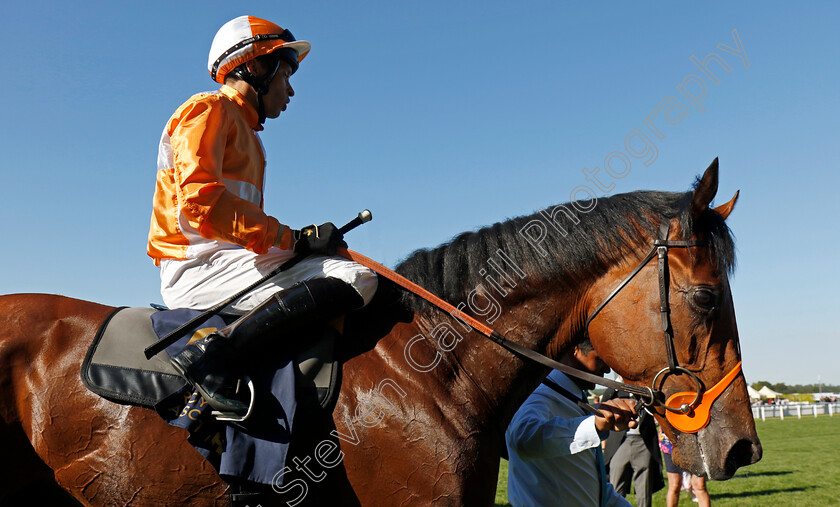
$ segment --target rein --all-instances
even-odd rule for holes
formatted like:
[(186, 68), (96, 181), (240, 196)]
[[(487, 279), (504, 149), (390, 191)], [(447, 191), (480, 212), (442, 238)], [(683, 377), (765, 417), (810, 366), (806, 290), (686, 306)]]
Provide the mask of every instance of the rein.
[(339, 249), (337, 254), (354, 261), (370, 269), (422, 298), (483, 335), (520, 358), (530, 360), (550, 368), (555, 369), (584, 381), (617, 389), (621, 389), (641, 397), (656, 400), (655, 392), (650, 388), (627, 384), (609, 379), (576, 369), (547, 357), (535, 351), (507, 339), (501, 334), (467, 314), (462, 313), (459, 309), (390, 269), (359, 253), (348, 249)]
[[(685, 433), (695, 433), (708, 425), (710, 418), (710, 406), (733, 381), (742, 368), (740, 362), (711, 389), (705, 392), (699, 378), (687, 369), (678, 365), (673, 339), (673, 331), (670, 318), (668, 249), (704, 246), (706, 242), (668, 240), (670, 221), (665, 219), (660, 226), (659, 237), (654, 240), (652, 249), (623, 281), (603, 300), (587, 318), (584, 328), (586, 335), (590, 324), (600, 311), (657, 255), (661, 325), (665, 342), (668, 365), (658, 372), (650, 386), (638, 386), (605, 378), (571, 367), (507, 339), (500, 333), (470, 316), (462, 313), (459, 309), (390, 269), (357, 252), (342, 247), (337, 253), (364, 266), (424, 299), (520, 358), (529, 360), (587, 382), (625, 391), (634, 395), (647, 410), (658, 405), (666, 410), (665, 415), (674, 428)], [(664, 394), (657, 386), (662, 387), (666, 377), (672, 375), (687, 374), (696, 384), (696, 392), (679, 392), (664, 400)], [(592, 413), (599, 413), (596, 409), (589, 407)]]

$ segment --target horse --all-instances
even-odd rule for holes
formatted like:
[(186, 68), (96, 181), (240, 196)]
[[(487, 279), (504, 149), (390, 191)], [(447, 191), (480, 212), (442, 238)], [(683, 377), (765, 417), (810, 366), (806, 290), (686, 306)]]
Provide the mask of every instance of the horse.
[[(560, 205), (459, 235), (440, 247), (415, 251), (396, 271), (523, 346), (557, 359), (587, 336), (602, 359), (630, 385), (649, 386), (656, 380), (663, 394), (709, 390), (729, 372), (738, 372), (711, 406), (709, 425), (693, 433), (675, 429), (661, 404), (649, 408), (674, 443), (673, 461), (695, 474), (722, 481), (761, 458), (762, 448), (755, 430), (744, 375), (734, 367), (742, 360), (728, 276), (734, 268), (734, 241), (725, 222), (738, 198), (711, 208), (718, 184), (717, 158), (688, 192), (639, 191)], [(383, 279), (376, 296), (366, 308), (347, 314), (339, 349), (344, 358), (342, 387), (332, 413), (298, 412), (294, 419), (295, 438), (284, 468), (277, 473), (272, 497), (278, 505), (493, 505), (500, 460), (505, 454), (504, 432), (514, 413), (550, 369), (509, 354), (450, 315)], [(78, 372), (89, 343), (112, 307), (55, 295), (28, 294), (0, 296), (0, 441), (7, 457), (0, 464), (0, 503), (24, 498), (27, 502), (60, 488), (84, 505), (226, 505), (228, 486), (186, 440), (185, 431), (169, 426), (151, 409), (108, 402), (85, 389)], [(655, 379), (667, 365), (667, 348), (661, 337), (656, 263), (644, 264), (620, 292), (609, 295), (637, 266), (665, 222), (672, 238), (692, 242), (667, 254), (670, 268), (665, 290), (670, 299), (673, 348), (681, 373)], [(605, 297), (608, 301), (591, 320), (587, 318)]]

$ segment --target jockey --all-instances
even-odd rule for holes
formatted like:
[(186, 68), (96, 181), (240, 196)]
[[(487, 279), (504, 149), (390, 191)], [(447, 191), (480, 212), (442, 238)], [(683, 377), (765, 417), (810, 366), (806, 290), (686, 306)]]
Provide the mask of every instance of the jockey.
[(227, 372), (230, 361), (270, 340), (284, 339), (309, 322), (330, 320), (370, 302), (378, 285), (375, 273), (334, 253), (338, 246), (346, 246), (338, 229), (331, 223), (294, 230), (263, 211), (265, 156), (258, 134), (266, 118), (277, 118), (295, 94), (289, 80), (311, 48), (308, 42), (295, 40), (291, 33), (270, 21), (244, 15), (222, 25), (211, 44), (208, 65), (211, 77), (223, 86), (217, 91), (197, 94), (178, 108), (164, 128), (159, 148), (157, 177), (147, 252), (160, 269), (162, 298), (169, 308), (209, 309), (298, 254), (307, 258), (229, 305), (225, 312), (242, 316), (232, 324), (190, 344), (171, 362), (215, 410), (242, 415), (248, 406), (234, 396), (235, 380)]

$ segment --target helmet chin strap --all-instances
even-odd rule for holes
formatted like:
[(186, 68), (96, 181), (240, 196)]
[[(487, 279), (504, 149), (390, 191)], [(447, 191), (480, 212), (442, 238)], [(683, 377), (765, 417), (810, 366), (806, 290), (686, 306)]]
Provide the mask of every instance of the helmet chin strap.
[(264, 123), (266, 119), (266, 115), (265, 108), (263, 100), (263, 94), (258, 92), (257, 98), (258, 106), (258, 116), (259, 116), (258, 120), (260, 125)]
[(262, 76), (256, 76), (249, 71), (245, 63), (235, 69), (231, 73), (251, 85), (257, 93), (257, 99), (259, 122), (262, 126), (266, 119), (266, 114), (263, 96), (268, 93), (271, 84), (279, 67), (279, 60), (272, 71)]
[(268, 93), (271, 84), (278, 70), (281, 61), (286, 61), (290, 65), (293, 74), (297, 70), (298, 66), (297, 55), (295, 51), (288, 48), (281, 48), (276, 53), (278, 57), (273, 69), (262, 76), (255, 76), (247, 69), (247, 64), (243, 64), (231, 71), (231, 73), (251, 85), (257, 93), (259, 123), (262, 125), (266, 119), (266, 114), (263, 96)]
[(268, 93), (271, 83), (275, 76), (280, 63), (272, 70), (273, 71), (261, 77), (256, 77), (252, 75), (253, 81), (254, 82), (248, 81), (254, 88), (257, 93), (258, 112), (259, 118), (259, 124), (262, 125), (266, 119), (266, 114), (263, 96)]

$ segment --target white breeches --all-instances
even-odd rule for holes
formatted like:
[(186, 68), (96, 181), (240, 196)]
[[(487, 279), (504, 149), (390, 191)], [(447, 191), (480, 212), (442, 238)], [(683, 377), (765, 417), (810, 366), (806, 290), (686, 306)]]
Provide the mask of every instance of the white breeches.
[[(161, 292), (164, 303), (170, 308), (184, 308), (207, 309), (221, 302), (260, 279), (294, 256), (293, 251), (271, 248), (268, 253), (260, 255), (245, 249), (222, 250), (214, 253), (207, 259), (193, 259), (183, 260), (163, 259), (160, 264)], [(235, 301), (225, 309), (226, 313), (245, 314), (272, 295), (291, 286), (297, 282), (311, 279), (331, 277), (345, 281), (357, 291), (367, 305), (373, 297), (377, 287), (377, 275), (369, 269), (343, 257), (311, 255), (288, 270), (273, 277), (249, 293)]]

